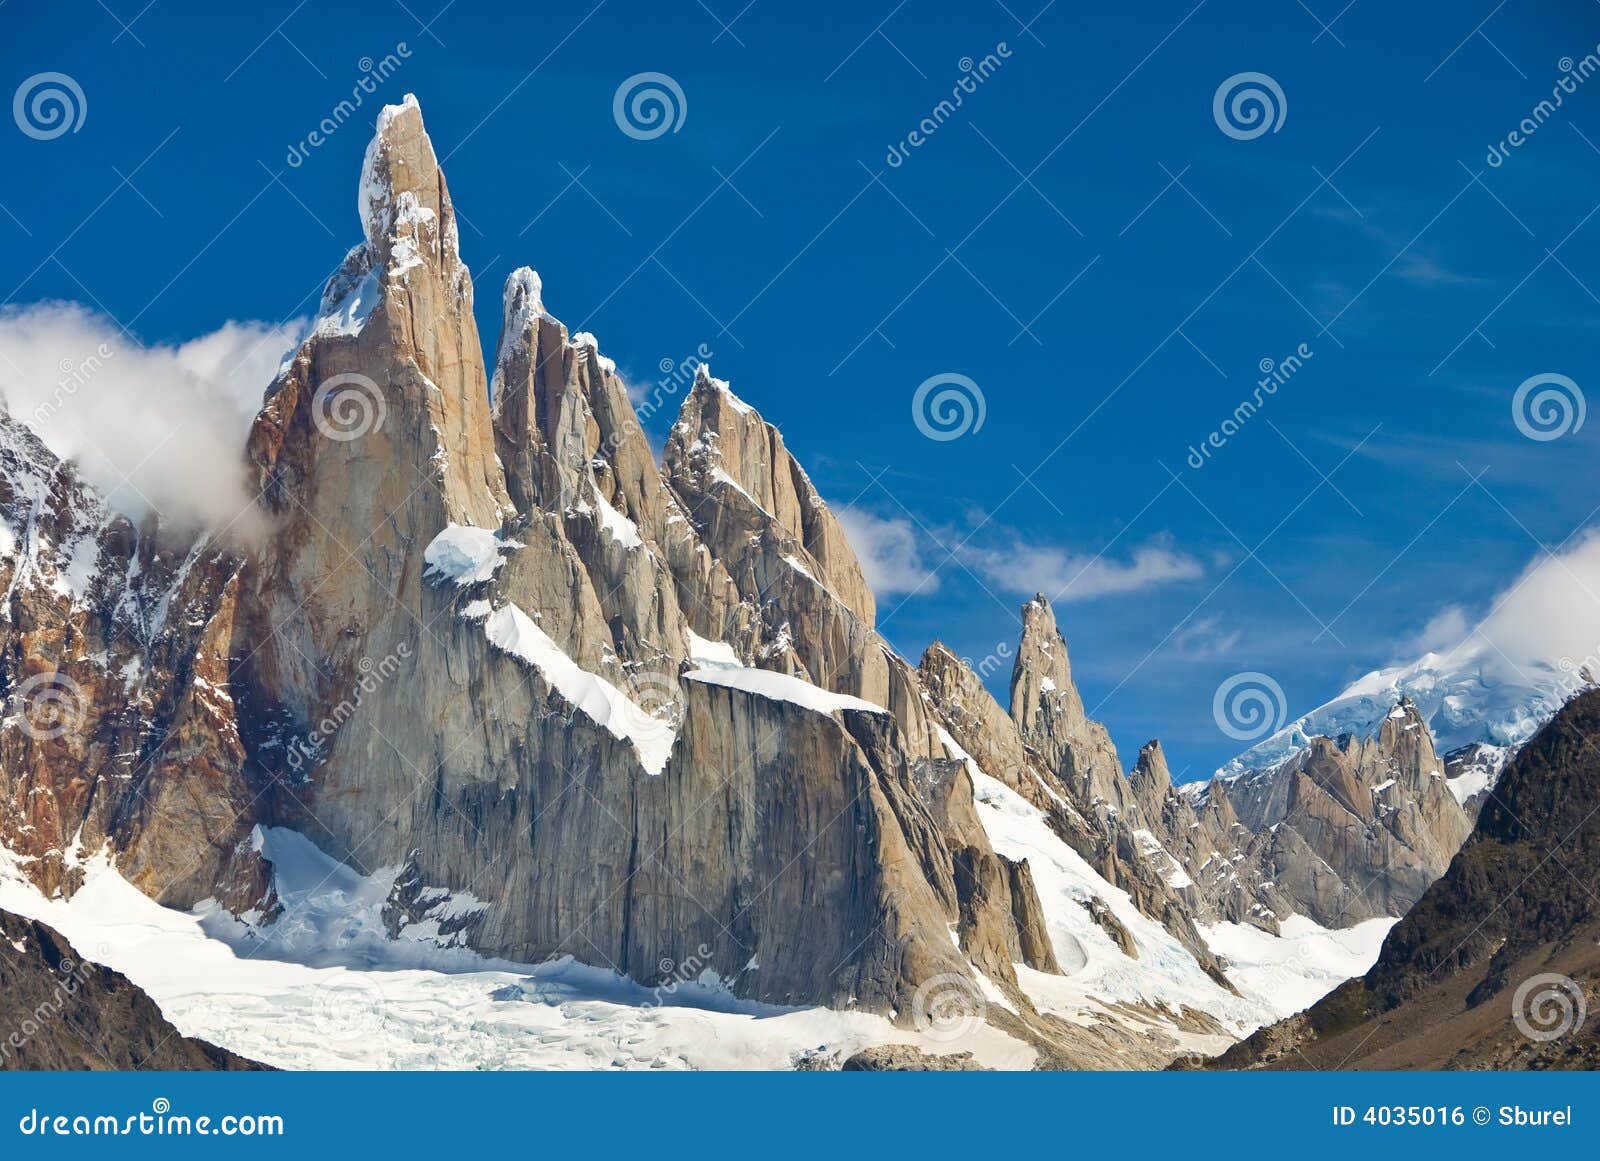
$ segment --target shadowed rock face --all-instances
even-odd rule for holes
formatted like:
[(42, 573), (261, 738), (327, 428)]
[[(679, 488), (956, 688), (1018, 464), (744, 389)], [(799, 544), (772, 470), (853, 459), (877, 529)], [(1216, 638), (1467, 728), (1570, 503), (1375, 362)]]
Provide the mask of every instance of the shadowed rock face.
[(213, 1045), (182, 1036), (163, 1017), (154, 1002), (119, 973), (84, 961), (61, 935), (48, 926), (0, 910), (0, 1036), (0, 1070), (241, 1070), (261, 1067)]
[[(1600, 690), (1577, 696), (1524, 747), (1487, 798), (1476, 826), (1444, 874), (1392, 930), (1376, 963), (1364, 978), (1347, 982), (1306, 1012), (1261, 1031), (1213, 1062), (1213, 1067), (1498, 1068), (1594, 1068), (1600, 1065), (1600, 1026), (1594, 1018), (1600, 991), (1600, 790)], [(1517, 1023), (1516, 1014), (1538, 1035), (1531, 1035)], [(1580, 1001), (1589, 1018), (1576, 1019)]]

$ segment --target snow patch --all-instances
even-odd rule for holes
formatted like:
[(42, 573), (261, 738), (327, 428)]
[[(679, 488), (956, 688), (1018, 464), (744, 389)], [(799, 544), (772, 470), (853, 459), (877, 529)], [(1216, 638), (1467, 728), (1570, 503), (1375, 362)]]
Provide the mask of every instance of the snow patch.
[(508, 604), (484, 617), (486, 637), (494, 646), (536, 668), (562, 697), (617, 739), (631, 743), (647, 773), (659, 776), (669, 759), (676, 734), (670, 723), (654, 717), (606, 679), (581, 668), (515, 604)]
[(767, 699), (789, 702), (815, 712), (829, 714), (843, 709), (882, 714), (888, 713), (883, 707), (856, 697), (831, 692), (804, 680), (785, 674), (753, 668), (699, 668), (684, 674), (687, 679), (752, 693)]
[(429, 543), (424, 552), (424, 560), (428, 568), (426, 575), (431, 579), (450, 581), (459, 587), (489, 580), (502, 563), (501, 548), (512, 546), (502, 541), (496, 531), (451, 523)]

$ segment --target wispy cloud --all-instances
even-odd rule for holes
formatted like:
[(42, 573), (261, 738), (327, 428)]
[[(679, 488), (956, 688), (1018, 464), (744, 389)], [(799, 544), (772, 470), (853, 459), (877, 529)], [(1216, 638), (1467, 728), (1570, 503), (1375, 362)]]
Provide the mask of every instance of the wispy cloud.
[(1225, 630), (1222, 625), (1222, 618), (1220, 614), (1193, 620), (1173, 636), (1170, 647), (1175, 654), (1188, 660), (1203, 661), (1213, 660), (1231, 655), (1242, 638), (1242, 631), (1238, 629)]
[(1003, 547), (964, 546), (958, 554), (966, 564), (990, 583), (1008, 593), (1026, 595), (1042, 592), (1056, 602), (1084, 601), (1106, 596), (1129, 594), (1173, 582), (1196, 579), (1204, 575), (1204, 566), (1197, 558), (1176, 549), (1163, 539), (1151, 540), (1121, 557), (1108, 554), (1093, 555), (1062, 546), (1025, 542), (1014, 535), (1011, 543)]
[(244, 445), (250, 423), (286, 351), (294, 344), (303, 323), (228, 322), (215, 331), (177, 345), (143, 345), (125, 336), (111, 320), (74, 303), (48, 302), (0, 310), (0, 393), (14, 418), (31, 426), (54, 452), (77, 463), (82, 473), (118, 510), (137, 518), (153, 507), (168, 518), (221, 526), (249, 508), (251, 493), (245, 482)]
[(909, 519), (881, 517), (863, 508), (842, 507), (835, 513), (859, 559), (867, 583), (877, 595), (917, 592), (923, 594), (937, 592), (940, 579), (926, 564), (923, 558), (917, 531)]
[(1431, 617), (1424, 627), (1416, 633), (1401, 640), (1396, 647), (1394, 661), (1410, 661), (1422, 655), (1448, 648), (1463, 638), (1470, 630), (1472, 626), (1465, 609), (1461, 605), (1453, 604), (1442, 609)]

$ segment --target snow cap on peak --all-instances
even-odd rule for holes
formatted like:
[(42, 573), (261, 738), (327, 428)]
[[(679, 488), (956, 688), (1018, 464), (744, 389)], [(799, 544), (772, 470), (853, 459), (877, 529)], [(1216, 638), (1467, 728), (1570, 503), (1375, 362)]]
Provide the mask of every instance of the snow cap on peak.
[(597, 337), (589, 332), (577, 332), (572, 335), (570, 340), (572, 345), (588, 352), (588, 357), (594, 360), (605, 371), (612, 374), (616, 374), (616, 366), (615, 361), (599, 353), (599, 343)]
[(531, 306), (534, 311), (542, 313), (542, 279), (531, 267), (521, 266), (512, 271), (507, 279), (504, 290), (504, 302), (508, 311), (515, 298), (520, 294), (522, 300)]
[[(437, 165), (424, 129), (419, 105), (414, 95), (407, 93), (400, 104), (384, 105), (376, 120), (375, 131), (365, 153), (358, 193), (358, 210), (367, 242), (376, 245), (387, 235), (396, 194), (410, 191), (411, 186), (432, 175), (415, 173), (414, 168), (417, 164), (436, 173)], [(437, 206), (425, 200), (426, 208), (437, 211)], [(420, 188), (412, 192), (424, 194)]]
[(720, 393), (735, 410), (741, 414), (751, 414), (754, 409), (733, 393), (728, 382), (712, 376), (708, 362), (702, 361), (696, 368), (694, 390), (712, 390)]

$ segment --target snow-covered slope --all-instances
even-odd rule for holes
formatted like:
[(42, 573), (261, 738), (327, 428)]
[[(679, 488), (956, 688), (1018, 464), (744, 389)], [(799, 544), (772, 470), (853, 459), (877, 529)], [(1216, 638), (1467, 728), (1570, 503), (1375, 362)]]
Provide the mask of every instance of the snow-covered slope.
[(1445, 755), (1475, 746), (1477, 761), (1451, 783), (1462, 800), (1491, 783), (1506, 759), (1579, 690), (1596, 683), (1600, 662), (1600, 536), (1590, 535), (1560, 555), (1546, 554), (1529, 565), (1510, 587), (1497, 596), (1488, 614), (1453, 644), (1412, 661), (1368, 673), (1328, 702), (1307, 713), (1220, 768), (1217, 776), (1226, 779), (1279, 763), (1304, 747), (1312, 736), (1374, 735), (1402, 695), (1416, 703), (1434, 736), (1437, 750)]
[(186, 913), (162, 907), (127, 882), (104, 854), (84, 861), (85, 885), (68, 900), (46, 898), (21, 874), (17, 856), (0, 847), (0, 908), (51, 924), (85, 957), (120, 971), (151, 996), (178, 1030), (276, 1067), (294, 1069), (787, 1069), (808, 1062), (837, 1064), (857, 1051), (878, 1045), (910, 1044), (932, 1053), (969, 1052), (986, 1068), (1027, 1069), (1035, 1063), (1034, 1048), (979, 1020), (930, 1040), (881, 1016), (816, 1007), (786, 1008), (737, 999), (702, 963), (676, 964), (675, 983), (651, 988), (565, 957), (534, 965), (489, 959), (463, 948), (440, 947), (420, 931), (389, 939), (380, 913), (398, 867), (364, 877), (327, 857), (294, 831), (272, 829), (256, 836), (274, 865), (284, 915), (273, 925), (242, 922), (210, 903)]

